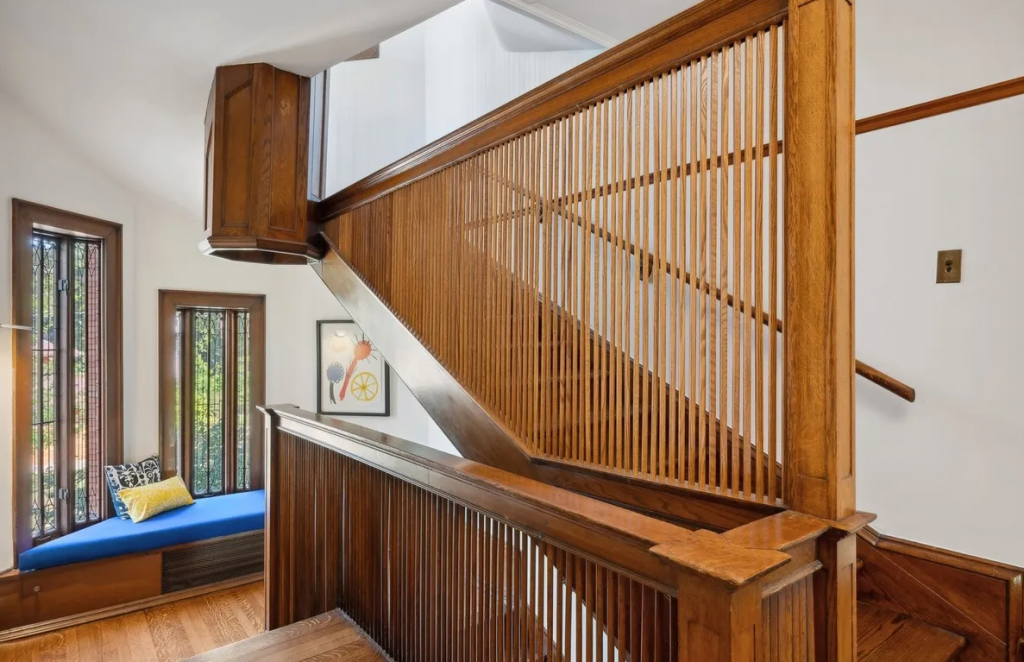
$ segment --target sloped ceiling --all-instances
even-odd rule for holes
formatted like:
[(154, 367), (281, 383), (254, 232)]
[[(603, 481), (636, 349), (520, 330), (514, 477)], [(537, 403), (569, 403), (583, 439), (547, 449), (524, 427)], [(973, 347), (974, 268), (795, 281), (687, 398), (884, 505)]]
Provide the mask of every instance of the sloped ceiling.
[[(144, 193), (154, 195), (199, 214), (202, 206), (203, 120), (209, 87), (216, 65), (263, 61), (308, 76), (366, 49), (455, 4), (455, 0), (174, 0), (0, 0), (0, 91), (25, 108), (58, 137), (120, 183)], [(688, 0), (632, 0), (544, 0), (543, 6), (616, 39), (624, 39), (695, 3)]]
[(174, 0), (0, 0), (0, 90), (116, 180), (134, 189), (159, 196), (198, 214), (202, 211), (203, 127), (206, 101), (216, 65), (264, 61), (298, 73), (313, 74), (410, 27), (456, 3), (450, 0)]

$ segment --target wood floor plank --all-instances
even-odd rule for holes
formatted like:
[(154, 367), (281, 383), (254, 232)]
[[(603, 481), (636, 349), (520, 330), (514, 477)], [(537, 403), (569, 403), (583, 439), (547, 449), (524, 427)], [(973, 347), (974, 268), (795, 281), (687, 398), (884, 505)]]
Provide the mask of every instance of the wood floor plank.
[(216, 593), (171, 603), (146, 610), (89, 623), (21, 640), (0, 644), (0, 659), (4, 662), (175, 662), (262, 633), (263, 593), (262, 581)]
[(160, 662), (176, 662), (181, 659), (193, 656), (196, 652), (191, 645), (179, 614), (180, 610), (176, 609), (172, 603), (144, 612), (148, 627), (156, 648), (157, 655)]
[(102, 623), (96, 622), (83, 625), (77, 628), (71, 628), (77, 631), (78, 655), (78, 659), (82, 662), (103, 659), (103, 648)]
[(144, 612), (137, 612), (123, 616), (126, 638), (128, 642), (128, 658), (134, 662), (161, 662)]

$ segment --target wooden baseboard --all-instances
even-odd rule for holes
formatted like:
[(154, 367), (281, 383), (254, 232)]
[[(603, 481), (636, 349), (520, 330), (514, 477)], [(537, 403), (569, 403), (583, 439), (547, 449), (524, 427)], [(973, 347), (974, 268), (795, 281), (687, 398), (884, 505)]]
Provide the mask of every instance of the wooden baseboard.
[(199, 587), (161, 595), (88, 612), (19, 627), (0, 632), (0, 643), (21, 639), (113, 617), (207, 594), (257, 582), (263, 580), (263, 572), (253, 574)]

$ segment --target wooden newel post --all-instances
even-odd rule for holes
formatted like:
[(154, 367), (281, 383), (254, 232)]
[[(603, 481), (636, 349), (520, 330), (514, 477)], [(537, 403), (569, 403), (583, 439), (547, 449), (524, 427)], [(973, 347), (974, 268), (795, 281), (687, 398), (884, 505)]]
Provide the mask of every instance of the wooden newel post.
[(715, 580), (694, 575), (683, 577), (680, 582), (678, 607), (679, 647), (677, 662), (759, 662), (763, 648), (761, 583), (756, 582), (740, 587), (731, 587)]
[[(785, 499), (791, 509), (831, 520), (840, 520), (856, 513), (855, 487), (854, 392), (855, 367), (854, 324), (854, 8), (851, 0), (790, 0), (787, 58), (786, 163), (786, 237), (785, 432), (787, 443)], [(833, 662), (856, 660), (856, 536), (841, 535), (820, 540), (818, 553), (824, 567), (815, 575), (816, 659)]]

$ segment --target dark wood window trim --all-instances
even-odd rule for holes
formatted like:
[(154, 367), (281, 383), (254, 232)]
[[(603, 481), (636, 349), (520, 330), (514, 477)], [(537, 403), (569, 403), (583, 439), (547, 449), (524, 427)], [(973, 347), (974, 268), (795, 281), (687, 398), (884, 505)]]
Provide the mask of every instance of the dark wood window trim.
[[(121, 463), (123, 453), (122, 258), (122, 225), (21, 200), (13, 199), (12, 211), (12, 288), (13, 324), (28, 326), (32, 325), (32, 275), (33, 265), (32, 234), (36, 229), (102, 241), (102, 344), (103, 463)], [(13, 335), (14, 360), (13, 425), (14, 558), (32, 547), (31, 481), (32, 467), (31, 437), (32, 399), (32, 334), (17, 331)], [(100, 519), (105, 519), (114, 513), (104, 486)]]
[[(265, 374), (266, 334), (265, 295), (253, 295), (171, 290), (159, 290), (159, 400), (160, 452), (162, 474), (165, 478), (177, 474), (180, 466), (188, 483), (184, 460), (188, 449), (178, 448), (175, 426), (176, 337), (175, 320), (177, 310), (184, 308), (211, 308), (249, 311), (250, 316), (250, 359), (251, 401), (250, 419), (251, 469), (250, 488), (254, 490), (264, 488), (264, 428), (258, 408), (265, 406)], [(233, 471), (231, 478), (225, 465), (225, 480), (233, 480)]]

